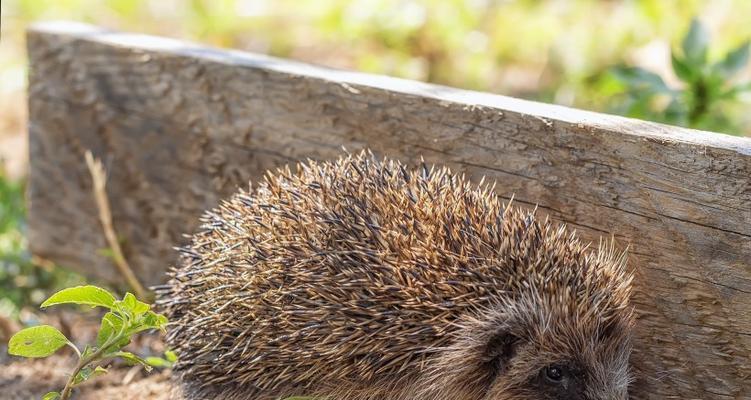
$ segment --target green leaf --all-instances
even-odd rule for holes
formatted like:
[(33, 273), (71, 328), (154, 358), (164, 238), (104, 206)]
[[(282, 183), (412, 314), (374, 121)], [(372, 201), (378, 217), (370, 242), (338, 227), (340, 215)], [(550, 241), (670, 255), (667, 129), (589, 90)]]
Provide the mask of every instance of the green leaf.
[(677, 98), (673, 98), (663, 112), (666, 122), (676, 125), (685, 125), (686, 121), (685, 122), (687, 111), (685, 105)]
[(682, 47), (686, 60), (693, 64), (704, 65), (706, 61), (708, 42), (709, 44), (709, 35), (706, 29), (698, 19), (694, 18), (691, 23), (689, 30), (683, 40)]
[(73, 384), (74, 386), (86, 381), (97, 376), (103, 375), (108, 372), (104, 367), (98, 366), (95, 368), (91, 368), (90, 366), (86, 366), (80, 370), (76, 376), (75, 376)]
[(727, 54), (723, 60), (716, 65), (717, 70), (725, 79), (729, 78), (746, 66), (749, 60), (749, 46), (750, 42), (746, 41), (741, 45)]
[(167, 318), (164, 315), (155, 313), (151, 311), (147, 311), (144, 315), (142, 322), (144, 329), (154, 328), (155, 329), (164, 329), (164, 328), (168, 322)]
[(739, 95), (743, 93), (751, 90), (751, 82), (744, 82), (746, 83), (739, 84), (719, 94), (718, 100), (733, 100)]
[(146, 357), (144, 360), (147, 364), (153, 367), (163, 368), (167, 368), (172, 367), (173, 363), (164, 358), (149, 356), (151, 357)]
[(92, 377), (104, 375), (104, 374), (108, 373), (108, 370), (100, 366), (97, 366), (94, 371)]
[(84, 350), (82, 352), (81, 358), (85, 358), (95, 352), (95, 348), (90, 346), (91, 345), (86, 345), (84, 348)]
[(120, 304), (127, 310), (131, 313), (136, 317), (143, 314), (149, 310), (150, 306), (147, 304), (138, 300), (133, 294), (128, 292), (125, 296)]
[(154, 367), (161, 367), (168, 368), (172, 367), (177, 360), (177, 356), (174, 351), (168, 350), (164, 351), (164, 358), (158, 357), (145, 357), (145, 362)]
[(164, 353), (165, 357), (168, 361), (172, 363), (176, 362), (178, 358), (176, 353), (174, 351), (170, 350), (166, 350)]
[(64, 289), (54, 294), (44, 302), (42, 303), (41, 307), (44, 308), (55, 305), (64, 304), (78, 304), (89, 305), (93, 307), (98, 306), (109, 308), (113, 307), (116, 300), (112, 294), (106, 290), (92, 285), (88, 285)]
[(76, 375), (73, 382), (73, 385), (77, 385), (87, 380), (92, 373), (93, 373), (93, 369), (91, 367), (85, 366), (87, 367), (82, 368)]
[(56, 400), (60, 398), (61, 394), (58, 392), (53, 391), (45, 394), (42, 398), (42, 400)]
[[(97, 335), (97, 346), (99, 347), (104, 346), (106, 342), (123, 330), (123, 321), (120, 316), (112, 312), (108, 312), (103, 316), (100, 329)], [(111, 344), (108, 352), (116, 351), (128, 344), (130, 340), (128, 337), (124, 337), (112, 344)]]
[(629, 89), (657, 93), (667, 93), (672, 91), (670, 89), (665, 83), (661, 77), (657, 74), (639, 67), (618, 66), (611, 69), (612, 73), (615, 78), (629, 86)]
[[(703, 77), (704, 88), (706, 92), (705, 94), (707, 103), (711, 106), (714, 101), (721, 95), (726, 84), (723, 78), (715, 74), (709, 74)], [(699, 93), (696, 90), (695, 93)]]
[(142, 365), (147, 372), (150, 372), (152, 369), (151, 365), (145, 360), (138, 356), (133, 353), (124, 351), (114, 353), (110, 355), (114, 357), (119, 357), (123, 359), (127, 362), (133, 365), (138, 364)]
[(69, 343), (68, 339), (57, 329), (48, 325), (42, 325), (23, 329), (11, 337), (8, 350), (9, 354), (14, 355), (32, 358), (37, 358), (46, 357), (54, 353), (62, 347)]
[(699, 75), (699, 71), (694, 68), (681, 57), (672, 52), (671, 55), (671, 62), (673, 70), (678, 78), (685, 82), (692, 82)]

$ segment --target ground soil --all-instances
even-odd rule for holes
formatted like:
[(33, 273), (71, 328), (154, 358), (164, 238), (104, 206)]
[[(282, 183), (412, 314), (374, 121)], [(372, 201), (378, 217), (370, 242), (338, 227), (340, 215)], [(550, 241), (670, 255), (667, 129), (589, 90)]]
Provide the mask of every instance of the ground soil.
[[(7, 345), (3, 341), (0, 345), (0, 400), (13, 400), (40, 399), (47, 392), (62, 389), (76, 360), (75, 354), (69, 349), (62, 350), (50, 357), (43, 359), (24, 359), (7, 355)], [(121, 362), (114, 362), (108, 366), (108, 373), (83, 384), (76, 388), (73, 396), (73, 400), (103, 400), (107, 399), (126, 400), (170, 400), (171, 394), (170, 370), (154, 370), (148, 373), (138, 366), (131, 366)], [(53, 314), (45, 313), (40, 322), (49, 324), (57, 327), (77, 343), (90, 343), (97, 333), (99, 316), (93, 313), (82, 316), (66, 311)], [(149, 334), (136, 339), (129, 346), (128, 350), (144, 356), (162, 354), (164, 347), (159, 334)]]

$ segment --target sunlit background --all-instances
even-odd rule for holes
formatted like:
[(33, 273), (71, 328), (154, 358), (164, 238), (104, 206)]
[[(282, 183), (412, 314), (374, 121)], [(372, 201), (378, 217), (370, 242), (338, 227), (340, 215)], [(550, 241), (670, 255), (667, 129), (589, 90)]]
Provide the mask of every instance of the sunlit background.
[[(747, 113), (750, 74), (743, 45), (751, 36), (751, 1), (743, 0), (524, 0), (450, 0), (444, 1), (338, 0), (3, 0), (0, 48), (0, 315), (16, 318), (24, 305), (34, 306), (50, 289), (76, 277), (29, 257), (23, 237), (24, 215), (22, 196), (26, 169), (26, 122), (25, 93), (27, 64), (23, 31), (34, 21), (56, 19), (78, 20), (111, 28), (189, 39), (215, 46), (236, 48), (331, 66), (414, 79), (676, 124), (737, 135), (751, 135), (751, 113)], [(707, 32), (693, 38), (695, 44), (709, 38), (707, 62), (693, 60), (696, 73), (707, 73), (708, 79), (699, 83), (718, 93), (703, 115), (692, 114), (689, 103), (696, 100), (687, 64), (682, 62), (686, 34), (695, 16)], [(672, 50), (680, 59), (671, 63)]]

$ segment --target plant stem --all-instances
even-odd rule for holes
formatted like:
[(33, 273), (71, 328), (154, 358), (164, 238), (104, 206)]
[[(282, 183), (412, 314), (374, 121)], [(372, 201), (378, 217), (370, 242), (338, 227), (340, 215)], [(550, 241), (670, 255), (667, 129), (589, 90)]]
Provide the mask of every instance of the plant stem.
[(709, 107), (708, 91), (705, 82), (701, 80), (694, 84), (693, 90), (694, 96), (693, 103), (689, 112), (689, 122), (691, 127), (696, 128), (698, 123), (706, 113)]
[(78, 348), (72, 342), (68, 341), (67, 344), (70, 347), (74, 350), (77, 355), (79, 359), (83, 356), (82, 355)]
[(117, 343), (121, 339), (122, 335), (118, 335), (113, 339), (107, 340), (107, 342), (97, 350), (86, 357), (80, 359), (69, 378), (62, 392), (61, 393), (60, 400), (67, 400), (69, 399), (73, 389), (76, 377), (83, 368), (103, 354), (112, 344)]

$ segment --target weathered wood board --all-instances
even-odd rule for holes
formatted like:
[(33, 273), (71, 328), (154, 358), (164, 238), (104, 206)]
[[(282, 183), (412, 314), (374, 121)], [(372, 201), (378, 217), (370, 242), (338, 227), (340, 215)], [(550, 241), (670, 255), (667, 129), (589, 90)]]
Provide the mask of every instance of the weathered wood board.
[(28, 38), (31, 68), (30, 81), (31, 156), (29, 237), (33, 253), (101, 278), (116, 279), (114, 268), (98, 251), (106, 246), (97, 216), (83, 154), (88, 148), (104, 161), (109, 174), (108, 191), (113, 210), (115, 228), (124, 239), (125, 253), (139, 276), (149, 284), (158, 283), (176, 255), (172, 247), (185, 241), (182, 235), (197, 229), (198, 215), (238, 188), (258, 179), (265, 170), (309, 157), (322, 159), (340, 156), (342, 145), (351, 150), (366, 148), (412, 163), (422, 157), (428, 162), (448, 165), (478, 181), (484, 175), (498, 182), (498, 192), (566, 222), (589, 240), (613, 234), (622, 245), (631, 245), (631, 263), (637, 275), (638, 349), (633, 361), (639, 373), (632, 397), (644, 399), (751, 399), (751, 140), (672, 127), (498, 96), (346, 71), (338, 71), (241, 52), (216, 50), (174, 40), (102, 31), (92, 27), (51, 22), (32, 28)]

